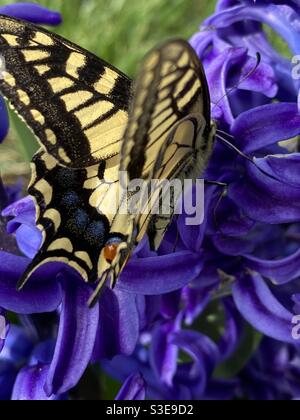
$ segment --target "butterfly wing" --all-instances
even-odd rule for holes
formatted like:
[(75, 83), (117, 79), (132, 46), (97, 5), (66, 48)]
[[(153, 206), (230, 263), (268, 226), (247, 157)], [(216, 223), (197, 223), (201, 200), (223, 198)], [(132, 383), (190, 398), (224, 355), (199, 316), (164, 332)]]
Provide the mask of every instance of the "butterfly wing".
[(34, 157), (32, 161), (32, 179), (28, 189), (30, 194), (36, 202), (36, 226), (42, 233), (42, 246), (22, 277), (18, 287), (23, 287), (33, 272), (43, 265), (49, 262), (66, 263), (74, 269), (87, 281), (97, 281), (97, 263), (106, 235), (109, 230), (109, 224), (105, 216), (98, 213), (96, 209), (89, 203), (89, 199), (94, 191), (86, 182), (94, 179), (94, 184), (99, 183), (106, 167), (97, 165), (86, 169), (76, 170), (59, 165), (55, 159), (45, 151), (41, 150)]
[(88, 167), (119, 153), (121, 142), (128, 118), (128, 105), (131, 93), (131, 82), (124, 74), (85, 50), (52, 33), (26, 22), (0, 15), (0, 52), (4, 66), (0, 80), (0, 90), (35, 134), (43, 147), (62, 165), (77, 168)]
[[(129, 114), (129, 121), (125, 134), (121, 154), (121, 170), (128, 171), (129, 180), (137, 178), (142, 178), (147, 181), (154, 179), (161, 180), (169, 180), (190, 178), (194, 179), (202, 175), (212, 151), (214, 136), (214, 130), (210, 118), (210, 97), (205, 74), (201, 63), (193, 50), (186, 41), (174, 40), (167, 43), (151, 52), (146, 58), (143, 64), (136, 83), (134, 97)], [(138, 242), (148, 230), (152, 247), (157, 249), (172, 218), (177, 197), (173, 197), (170, 212), (166, 214), (161, 213), (153, 216), (149, 210), (149, 202), (138, 218), (137, 223), (139, 227)], [(152, 193), (156, 196), (155, 203), (163, 199), (164, 192), (161, 187)]]
[(109, 221), (97, 206), (100, 198), (102, 202), (107, 193), (105, 178), (114, 177), (123, 133), (127, 123), (128, 115), (127, 110), (131, 93), (131, 82), (125, 75), (90, 53), (56, 35), (25, 22), (5, 16), (0, 16), (0, 52), (5, 68), (1, 68), (0, 90), (37, 136), (43, 148), (34, 158), (32, 164), (32, 181), (28, 192), (36, 200), (37, 224), (43, 235), (43, 246), (28, 268), (21, 281), (20, 286), (24, 285), (32, 272), (42, 265), (48, 262), (66, 263), (79, 272), (85, 280), (94, 281), (99, 277), (98, 264), (100, 253), (109, 231)]

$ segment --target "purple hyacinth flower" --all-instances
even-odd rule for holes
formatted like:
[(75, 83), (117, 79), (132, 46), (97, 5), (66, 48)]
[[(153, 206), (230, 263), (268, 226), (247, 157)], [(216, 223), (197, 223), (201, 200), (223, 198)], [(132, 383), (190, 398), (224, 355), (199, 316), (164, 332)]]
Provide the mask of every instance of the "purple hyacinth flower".
[(7, 336), (9, 329), (9, 324), (5, 316), (5, 311), (2, 311), (4, 310), (0, 308), (0, 354), (2, 350), (5, 343), (5, 340)]
[(0, 7), (0, 13), (6, 15), (25, 20), (38, 24), (52, 25), (54, 26), (58, 25), (62, 22), (62, 18), (60, 13), (56, 12), (37, 4), (28, 2), (21, 2), (19, 3), (6, 5)]
[(18, 400), (24, 400), (35, 399), (33, 400), (63, 399), (64, 395), (58, 396), (51, 395), (49, 398), (44, 391), (43, 384), (41, 379), (48, 369), (48, 364), (51, 359), (53, 351), (53, 346), (52, 341), (46, 341), (42, 343), (36, 343), (36, 338), (28, 327), (24, 328), (13, 325), (7, 337), (4, 348), (0, 355), (0, 400), (5, 400), (9, 399)]
[[(20, 293), (15, 288), (17, 282), (28, 263), (28, 259), (0, 252), (0, 292), (0, 301), (6, 309), (22, 314), (41, 313), (59, 309), (61, 302), (59, 331), (53, 358), (48, 369), (40, 376), (30, 370), (23, 371), (37, 380), (45, 381), (45, 391), (48, 396), (63, 394), (76, 385), (90, 361), (96, 362), (105, 358), (111, 358), (118, 354), (132, 354), (138, 341), (140, 332), (145, 322), (145, 295), (158, 295), (179, 289), (198, 276), (202, 268), (202, 264), (197, 255), (186, 250), (175, 255), (167, 255), (155, 256), (147, 251), (147, 247), (142, 248), (128, 266), (114, 291), (108, 289), (104, 292), (99, 304), (91, 311), (86, 304), (93, 289), (88, 286), (72, 271), (60, 264), (49, 264), (33, 275), (28, 284)], [(41, 236), (35, 225), (35, 210), (31, 199), (25, 198), (7, 207), (2, 214), (6, 217), (12, 217), (7, 226), (9, 234), (15, 233), (20, 249), (29, 257), (34, 257), (41, 243)], [(140, 277), (146, 267), (150, 268), (146, 276)], [(190, 261), (190, 269), (186, 271), (186, 261)], [(167, 269), (171, 266), (172, 270)]]
[(1, 96), (0, 99), (0, 143), (4, 140), (8, 133), (9, 127), (9, 122), (8, 113), (4, 99)]
[[(151, 398), (156, 399), (230, 399), (237, 398), (264, 399), (290, 399), (299, 397), (299, 354), (292, 332), (294, 315), (299, 311), (299, 276), (300, 203), (299, 152), (296, 142), (290, 140), (300, 135), (299, 105), (298, 96), (300, 82), (292, 78), (291, 63), (271, 46), (264, 31), (265, 24), (278, 33), (289, 45), (294, 55), (300, 52), (300, 14), (296, 1), (286, 2), (221, 0), (218, 4), (216, 13), (206, 20), (191, 42), (204, 65), (212, 97), (212, 114), (220, 130), (205, 179), (228, 183), (227, 195), (220, 200), (221, 190), (216, 186), (206, 186), (204, 223), (200, 226), (186, 226), (184, 214), (174, 221), (158, 252), (150, 251), (147, 238), (140, 244), (121, 276), (115, 289), (105, 289), (99, 301), (91, 311), (86, 305), (94, 286), (86, 284), (70, 267), (56, 263), (49, 263), (34, 274), (22, 292), (16, 292), (15, 287), (24, 270), (40, 248), (41, 236), (35, 225), (35, 210), (30, 197), (14, 203), (3, 211), (3, 217), (8, 218), (7, 228), (9, 235), (14, 235), (19, 248), (26, 257), (17, 256), (10, 248), (0, 254), (0, 307), (23, 316), (34, 314), (52, 313), (56, 315), (52, 333), (30, 343), (21, 371), (11, 359), (5, 360), (3, 378), (14, 378), (9, 391), (13, 399), (57, 399), (76, 386), (90, 363), (100, 363), (105, 371), (123, 383), (116, 400)], [(249, 329), (258, 336), (256, 330), (267, 336), (244, 354), (246, 333)], [(254, 160), (246, 159), (224, 144), (223, 137)], [(232, 361), (244, 360), (236, 371), (232, 371)], [(278, 387), (272, 384), (286, 372), (287, 376)], [(9, 348), (8, 334), (2, 354)], [(43, 351), (36, 350), (48, 339)], [(257, 61), (256, 52), (261, 54), (261, 63)]]
[[(283, 302), (278, 291), (273, 285), (289, 284), (292, 291), (292, 281), (297, 291), (296, 281), (299, 277), (298, 247), (289, 238), (290, 226), (300, 221), (299, 204), (300, 181), (296, 167), (299, 155), (295, 147), (293, 154), (281, 142), (300, 135), (300, 124), (298, 108), (298, 95), (299, 83), (292, 78), (291, 64), (275, 50), (268, 41), (262, 24), (268, 25), (286, 41), (295, 55), (299, 53), (300, 17), (294, 3), (281, 6), (282, 2), (271, 2), (259, 1), (255, 3), (248, 1), (219, 1), (216, 13), (205, 21), (200, 32), (192, 38), (191, 43), (204, 63), (212, 97), (212, 111), (218, 126), (232, 136), (232, 141), (239, 149), (253, 157), (255, 165), (217, 144), (206, 177), (228, 183), (228, 195), (218, 207), (214, 219), (209, 222), (210, 230), (206, 231), (204, 251), (207, 243), (207, 260), (202, 273), (215, 272), (215, 283), (218, 277), (216, 266), (229, 277), (235, 280), (232, 290), (237, 308), (250, 323), (265, 334), (286, 342), (293, 342), (291, 332), (293, 315), (292, 296)], [(261, 64), (256, 68), (256, 52), (261, 53)], [(211, 209), (219, 201), (212, 196)], [(204, 280), (200, 274), (199, 285)], [(272, 283), (264, 284), (266, 278)], [(249, 269), (257, 271), (250, 274)]]
[(262, 342), (257, 352), (240, 374), (240, 385), (238, 393), (240, 397), (246, 397), (251, 400), (291, 400), (298, 399), (300, 395), (300, 356), (299, 351), (293, 346), (280, 343), (280, 342), (265, 338)]
[(137, 373), (132, 375), (126, 380), (115, 399), (117, 401), (124, 401), (129, 400), (136, 401), (140, 401), (145, 399), (146, 391), (146, 384), (144, 379), (141, 374)]

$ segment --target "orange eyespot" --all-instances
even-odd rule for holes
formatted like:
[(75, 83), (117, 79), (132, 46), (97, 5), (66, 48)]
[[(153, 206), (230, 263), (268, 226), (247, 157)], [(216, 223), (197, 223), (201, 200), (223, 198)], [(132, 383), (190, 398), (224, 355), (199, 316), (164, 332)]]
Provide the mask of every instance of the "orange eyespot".
[(112, 244), (107, 244), (104, 248), (104, 256), (106, 260), (110, 263), (114, 260), (117, 254), (117, 251), (120, 244), (118, 243), (110, 243)]

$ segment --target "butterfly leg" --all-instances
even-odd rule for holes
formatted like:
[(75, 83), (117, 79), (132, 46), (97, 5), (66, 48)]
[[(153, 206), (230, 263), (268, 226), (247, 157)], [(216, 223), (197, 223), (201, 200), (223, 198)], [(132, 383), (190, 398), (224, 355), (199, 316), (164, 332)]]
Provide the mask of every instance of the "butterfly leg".
[(278, 182), (278, 179), (265, 171), (257, 165), (253, 157), (251, 157), (244, 153), (229, 141), (223, 137), (218, 134), (216, 137), (219, 141), (227, 147), (234, 151), (236, 153), (241, 157), (244, 159), (245, 159), (255, 166), (261, 173), (270, 178)]
[(177, 215), (175, 215), (176, 225), (176, 235), (173, 251), (174, 254), (176, 252), (177, 246), (179, 242), (180, 238), (180, 232), (178, 226), (178, 222), (179, 216)]
[(216, 181), (205, 180), (204, 183), (205, 181), (205, 185), (210, 185), (226, 188), (228, 187), (228, 184), (222, 182)]

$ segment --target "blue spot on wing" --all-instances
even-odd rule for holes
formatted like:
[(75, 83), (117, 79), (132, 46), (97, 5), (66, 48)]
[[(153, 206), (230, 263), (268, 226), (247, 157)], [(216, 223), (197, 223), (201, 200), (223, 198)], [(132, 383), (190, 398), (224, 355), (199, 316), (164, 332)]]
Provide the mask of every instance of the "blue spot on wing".
[(61, 200), (61, 206), (68, 210), (72, 209), (73, 210), (79, 207), (81, 203), (81, 200), (78, 194), (74, 191), (70, 191), (63, 194)]
[(107, 232), (106, 231), (106, 227), (104, 222), (100, 221), (95, 221), (91, 223), (90, 223), (85, 232), (84, 236), (87, 242), (91, 245), (103, 246), (105, 242)]
[(83, 235), (86, 229), (89, 222), (89, 218), (87, 213), (83, 210), (81, 209), (77, 209), (69, 219), (67, 222), (66, 226), (69, 231), (73, 234), (77, 236)]

